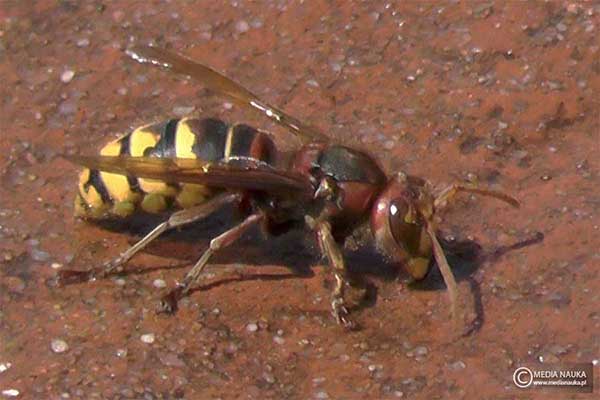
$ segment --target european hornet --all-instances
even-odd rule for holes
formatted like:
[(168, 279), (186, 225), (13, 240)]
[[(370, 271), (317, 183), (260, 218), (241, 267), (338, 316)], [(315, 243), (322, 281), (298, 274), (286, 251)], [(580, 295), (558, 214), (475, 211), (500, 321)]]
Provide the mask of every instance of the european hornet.
[(369, 223), (376, 248), (394, 262), (403, 265), (414, 280), (423, 279), (430, 268), (433, 255), (447, 285), (453, 317), (457, 315), (457, 284), (436, 235), (433, 217), (460, 191), (494, 197), (518, 208), (519, 202), (508, 194), (454, 183), (436, 194), (428, 181), (400, 172), (388, 177), (372, 156), (353, 148), (335, 143), (326, 135), (265, 102), (245, 88), (210, 68), (168, 51), (153, 47), (138, 47), (127, 50), (127, 54), (139, 63), (152, 65), (197, 80), (210, 90), (227, 98), (243, 108), (258, 110), (276, 123), (286, 128), (303, 142), (303, 146), (284, 159), (277, 151), (269, 134), (242, 124), (231, 125), (216, 119), (173, 119), (160, 124), (143, 126), (105, 146), (98, 156), (71, 155), (65, 158), (86, 167), (81, 174), (75, 208), (77, 216), (92, 219), (128, 216), (139, 210), (152, 213), (178, 208), (171, 216), (117, 258), (89, 271), (61, 270), (59, 280), (66, 283), (97, 279), (120, 271), (132, 257), (165, 231), (205, 218), (227, 203), (237, 203), (245, 216), (239, 224), (212, 239), (208, 248), (179, 284), (162, 298), (158, 311), (170, 313), (176, 310), (178, 301), (195, 285), (212, 256), (221, 249), (232, 244), (254, 225), (260, 224), (267, 233), (280, 233), (302, 226), (315, 233), (320, 250), (328, 259), (335, 280), (330, 308), (337, 322), (347, 327), (353, 327), (345, 305), (344, 291), (348, 278), (341, 247), (344, 240), (354, 230)]

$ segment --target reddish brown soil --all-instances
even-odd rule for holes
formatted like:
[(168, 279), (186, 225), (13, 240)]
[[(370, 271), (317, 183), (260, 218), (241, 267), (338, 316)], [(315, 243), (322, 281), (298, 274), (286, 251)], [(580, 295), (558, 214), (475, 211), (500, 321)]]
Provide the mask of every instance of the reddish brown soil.
[[(566, 398), (568, 392), (523, 391), (512, 384), (512, 373), (517, 366), (557, 362), (597, 362), (600, 357), (600, 202), (599, 179), (600, 123), (600, 7), (597, 3), (557, 2), (419, 3), (396, 5), (321, 1), (250, 3), (52, 1), (22, 2), (0, 2), (0, 258), (0, 364), (9, 369), (0, 373), (0, 389), (27, 399), (159, 398), (222, 399)], [(360, 292), (350, 294), (359, 331), (346, 333), (329, 317), (329, 271), (300, 233), (266, 243), (257, 231), (217, 259), (202, 290), (195, 291), (173, 318), (153, 313), (162, 291), (152, 283), (161, 278), (172, 287), (184, 269), (228, 219), (226, 214), (177, 239), (162, 259), (145, 253), (132, 262), (134, 273), (97, 282), (58, 288), (51, 284), (56, 267), (87, 268), (116, 256), (127, 247), (130, 234), (113, 232), (75, 220), (71, 215), (77, 169), (57, 155), (69, 151), (93, 152), (108, 140), (136, 125), (184, 113), (218, 116), (230, 121), (243, 121), (281, 133), (267, 121), (210, 96), (199, 86), (136, 64), (122, 55), (128, 44), (150, 42), (173, 49), (225, 72), (265, 98), (341, 140), (375, 153), (388, 173), (401, 169), (439, 183), (469, 181), (504, 190), (520, 198), (523, 207), (518, 211), (492, 200), (463, 197), (443, 216), (442, 235), (469, 243), (472, 250), (448, 257), (460, 278), (461, 295), (477, 324), (469, 336), (457, 338), (449, 319), (447, 296), (435, 275), (420, 288), (408, 288), (405, 275), (376, 277), (387, 266), (368, 247), (348, 258), (354, 269), (365, 270), (378, 291), (375, 302), (360, 302)], [(278, 144), (289, 149), (294, 141), (281, 134)], [(191, 248), (183, 263), (176, 256)], [(140, 340), (153, 333), (153, 344)], [(544, 240), (530, 240), (541, 231)]]

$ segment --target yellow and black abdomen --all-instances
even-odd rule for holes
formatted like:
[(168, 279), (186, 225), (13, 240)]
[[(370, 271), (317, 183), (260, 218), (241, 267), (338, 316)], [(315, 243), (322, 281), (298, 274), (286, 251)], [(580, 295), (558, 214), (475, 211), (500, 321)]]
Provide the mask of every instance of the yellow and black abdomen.
[[(236, 157), (254, 158), (269, 163), (273, 163), (275, 148), (269, 136), (251, 127), (241, 124), (229, 125), (217, 119), (172, 119), (161, 123), (142, 126), (103, 147), (99, 154), (109, 156), (152, 157), (201, 159), (205, 161), (224, 161)], [(116, 217), (126, 217), (140, 210), (150, 213), (159, 213), (171, 208), (188, 208), (204, 202), (219, 190), (197, 184), (171, 184), (156, 180), (139, 178), (94, 170), (84, 169), (79, 176), (78, 193), (75, 200), (75, 213), (78, 217), (97, 219)]]

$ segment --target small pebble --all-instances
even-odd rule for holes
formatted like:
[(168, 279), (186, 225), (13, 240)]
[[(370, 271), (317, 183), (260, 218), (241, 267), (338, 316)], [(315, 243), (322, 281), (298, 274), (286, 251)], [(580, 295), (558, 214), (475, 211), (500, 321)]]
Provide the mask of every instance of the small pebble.
[(153, 282), (153, 286), (156, 288), (161, 289), (166, 287), (166, 282), (162, 279), (155, 279)]
[(195, 107), (193, 106), (177, 106), (173, 108), (173, 113), (175, 116), (182, 117), (189, 115), (195, 111)]
[(234, 354), (239, 350), (239, 346), (238, 345), (234, 343), (230, 343), (226, 348), (226, 353), (230, 354)]
[(538, 356), (538, 358), (539, 362), (544, 363), (552, 364), (557, 363), (560, 361), (558, 357), (553, 354), (546, 352)]
[(7, 363), (0, 363), (0, 373), (2, 373), (11, 368), (12, 364), (9, 362), (5, 362)]
[(428, 350), (427, 347), (423, 346), (417, 346), (413, 351), (413, 352), (417, 357), (422, 356), (424, 356), (428, 354)]
[(169, 367), (184, 367), (186, 366), (185, 362), (180, 359), (176, 354), (172, 353), (160, 353), (158, 356), (162, 364)]
[(250, 23), (250, 24), (252, 27), (257, 29), (262, 27), (263, 25), (263, 21), (257, 18), (254, 18)]
[(285, 343), (285, 339), (280, 336), (274, 336), (273, 339), (276, 344), (283, 345)]
[(235, 28), (238, 32), (243, 33), (247, 32), (250, 28), (249, 24), (245, 20), (241, 20), (236, 23)]
[(268, 372), (264, 372), (266, 373), (263, 373), (263, 378), (266, 382), (271, 384), (275, 382), (275, 378), (274, 375)]
[(548, 350), (553, 354), (556, 355), (562, 355), (567, 353), (568, 352), (568, 348), (564, 346), (556, 344), (549, 346)]
[(127, 349), (117, 349), (116, 353), (117, 357), (121, 358), (126, 357), (128, 353)]
[(125, 286), (126, 282), (125, 279), (121, 278), (117, 278), (116, 280), (115, 278), (115, 283), (119, 286)]
[(154, 343), (155, 339), (155, 335), (152, 333), (148, 333), (150, 334), (144, 334), (140, 336), (141, 341), (147, 344), (151, 344)]
[(246, 326), (246, 330), (249, 332), (256, 332), (258, 329), (258, 325), (255, 323), (250, 323)]
[(314, 379), (312, 381), (314, 385), (318, 385), (326, 381), (326, 378), (324, 377), (323, 377), (312, 378)]
[(7, 389), (2, 391), (2, 395), (8, 397), (15, 397), (19, 396), (20, 392), (16, 389)]
[(74, 114), (77, 110), (77, 105), (72, 101), (65, 101), (61, 103), (60, 103), (58, 107), (59, 114), (64, 115), (69, 115)]
[(320, 391), (315, 394), (315, 398), (318, 399), (322, 400), (323, 399), (329, 399), (329, 397), (328, 393), (323, 391)]
[(51, 264), (51, 268), (54, 269), (59, 269), (63, 267), (63, 264), (56, 262), (54, 262)]
[(62, 353), (66, 352), (69, 348), (68, 344), (63, 340), (59, 339), (55, 339), (51, 341), (51, 348), (53, 352), (58, 353)]
[(83, 39), (79, 39), (76, 43), (77, 47), (87, 47), (90, 43), (89, 39), (87, 38), (81, 38)]
[(369, 372), (373, 372), (377, 370), (378, 369), (378, 365), (372, 364), (371, 364), (367, 367), (369, 371)]
[(32, 249), (31, 252), (31, 256), (34, 261), (41, 262), (45, 262), (49, 260), (50, 259), (50, 255), (48, 252), (41, 250), (36, 249)]
[(464, 369), (466, 366), (464, 362), (460, 360), (458, 361), (457, 361), (448, 365), (449, 369), (456, 371)]
[(75, 74), (76, 73), (72, 70), (65, 70), (61, 75), (61, 77), (60, 78), (63, 83), (68, 83), (74, 78)]

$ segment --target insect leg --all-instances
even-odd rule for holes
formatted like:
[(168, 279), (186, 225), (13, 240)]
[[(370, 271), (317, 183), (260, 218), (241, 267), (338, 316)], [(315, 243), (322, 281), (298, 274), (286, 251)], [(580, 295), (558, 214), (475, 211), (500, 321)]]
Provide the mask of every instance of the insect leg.
[(191, 270), (187, 273), (183, 280), (178, 286), (163, 297), (157, 312), (172, 313), (177, 309), (177, 301), (186, 295), (197, 281), (208, 262), (211, 257), (219, 250), (230, 245), (237, 240), (252, 226), (264, 218), (264, 213), (256, 213), (249, 216), (241, 223), (211, 240), (209, 247), (202, 255)]
[(348, 317), (348, 311), (344, 304), (344, 290), (346, 282), (346, 269), (342, 253), (331, 232), (331, 227), (328, 221), (318, 221), (313, 229), (315, 229), (321, 250), (327, 257), (332, 268), (335, 280), (335, 285), (333, 290), (331, 303), (332, 313), (336, 320), (346, 328), (352, 329), (355, 325)]
[(160, 224), (139, 241), (118, 257), (97, 268), (87, 271), (74, 271), (68, 270), (60, 271), (58, 279), (63, 284), (103, 278), (112, 273), (117, 273), (123, 271), (123, 265), (126, 263), (136, 254), (164, 232), (175, 227), (185, 225), (204, 218), (214, 212), (227, 203), (241, 200), (241, 194), (235, 193), (225, 192), (213, 198), (206, 202), (191, 208), (176, 212), (170, 216), (168, 220)]
[(442, 190), (442, 192), (435, 198), (434, 205), (435, 209), (440, 209), (446, 206), (449, 201), (457, 194), (460, 192), (467, 192), (496, 198), (507, 203), (516, 208), (520, 207), (519, 201), (511, 196), (498, 191), (485, 189), (481, 189), (459, 184), (453, 184)]

